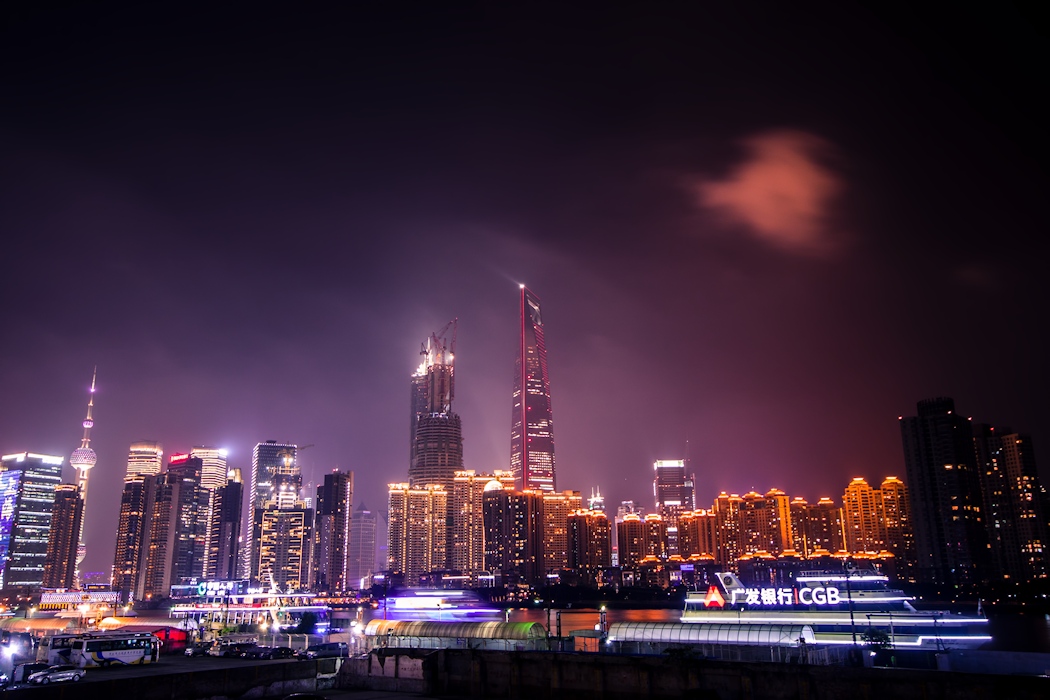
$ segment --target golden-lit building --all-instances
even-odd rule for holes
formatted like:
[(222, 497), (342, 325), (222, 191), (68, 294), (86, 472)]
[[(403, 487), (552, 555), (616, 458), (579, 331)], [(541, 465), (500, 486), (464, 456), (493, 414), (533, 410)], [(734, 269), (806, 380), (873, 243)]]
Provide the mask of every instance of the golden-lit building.
[(288, 593), (301, 591), (310, 587), (312, 528), (314, 519), (313, 510), (303, 507), (287, 508), (266, 508), (261, 511), (259, 578), (260, 583), (267, 591), (275, 588), (280, 592)]
[(495, 470), (492, 474), (478, 473), (472, 470), (455, 471), (451, 495), (452, 524), (450, 561), (452, 569), (469, 577), (472, 584), (477, 583), (477, 574), (486, 570), (485, 559), (484, 494), (487, 487), (494, 482), (493, 488), (512, 490), (514, 486), (514, 476), (510, 470)]
[(420, 577), (431, 572), (445, 568), (446, 558), (447, 529), (446, 522), (448, 494), (442, 485), (429, 485), (415, 489), (407, 483), (392, 483), (388, 487), (389, 539), (389, 566), (394, 571), (403, 572), (406, 586), (418, 586)]
[(41, 586), (45, 588), (73, 588), (75, 583), (77, 548), (84, 503), (76, 484), (60, 484), (55, 487), (55, 498), (52, 512)]
[(542, 492), (542, 536), (543, 570), (545, 574), (555, 574), (569, 568), (569, 555), (568, 518), (570, 514), (582, 508), (582, 499), (580, 491), (564, 491), (556, 493)]
[(591, 510), (579, 510), (570, 514), (567, 519), (569, 544), (568, 553), (568, 567), (589, 582), (597, 581), (602, 570), (611, 565), (611, 529), (609, 520), (603, 512)]

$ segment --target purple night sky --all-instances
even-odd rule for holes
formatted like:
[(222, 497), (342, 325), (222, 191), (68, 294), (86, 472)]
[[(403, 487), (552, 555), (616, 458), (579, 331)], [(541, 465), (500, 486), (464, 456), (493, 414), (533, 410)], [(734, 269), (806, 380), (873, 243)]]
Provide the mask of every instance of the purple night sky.
[(53, 13), (30, 4), (6, 11), (0, 33), (4, 94), (0, 120), (0, 230), (3, 236), (0, 450), (68, 455), (78, 446), (92, 368), (98, 365), (86, 570), (108, 572), (128, 445), (139, 439), (160, 439), (168, 454), (203, 443), (231, 449), (231, 465), (249, 471), (252, 445), (268, 439), (316, 445), (300, 455), (307, 482), (336, 467), (355, 471), (357, 504), (384, 511), (386, 483), (408, 477), (409, 376), (427, 335), (458, 316), (456, 410), (463, 418), (467, 469), (507, 469), (519, 281), (543, 299), (552, 390), (559, 487), (652, 505), (652, 461), (690, 456), (702, 507), (720, 491), (783, 489), (793, 496), (839, 498), (850, 477), (904, 476), (897, 415), (913, 415), (918, 399), (948, 394), (965, 415), (1030, 433), (1050, 467), (1047, 351), (1037, 340), (1050, 315), (1043, 277), (1047, 256), (1047, 188), (1046, 28), (1004, 6), (990, 15), (880, 14), (845, 3), (789, 4), (765, 10), (668, 6), (641, 14), (532, 5), (354, 12), (221, 10), (157, 17), (139, 6)]

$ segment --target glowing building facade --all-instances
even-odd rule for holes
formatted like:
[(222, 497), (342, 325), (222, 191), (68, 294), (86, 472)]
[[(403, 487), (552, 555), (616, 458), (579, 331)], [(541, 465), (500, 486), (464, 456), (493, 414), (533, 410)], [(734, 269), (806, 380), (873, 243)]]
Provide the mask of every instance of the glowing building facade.
[(520, 285), (520, 333), (512, 400), (511, 469), (521, 490), (556, 491), (555, 457), (550, 384), (543, 321), (539, 298), (523, 285)]
[(315, 511), (313, 570), (313, 584), (317, 591), (344, 591), (357, 585), (349, 579), (347, 569), (348, 547), (352, 525), (354, 472), (336, 472), (325, 474), (322, 484), (317, 487)]
[(69, 589), (75, 587), (78, 545), (77, 536), (80, 531), (84, 504), (76, 484), (59, 484), (55, 489), (55, 495), (41, 587)]
[(375, 571), (377, 528), (377, 514), (369, 510), (363, 504), (356, 509), (352, 517), (347, 559), (347, 572), (348, 586), (353, 589), (358, 590), (369, 585), (368, 580)]
[[(262, 577), (261, 540), (265, 521), (274, 526), (280, 519), (272, 515), (264, 517), (266, 511), (303, 509), (307, 507), (301, 499), (302, 475), (296, 458), (298, 449), (296, 445), (269, 440), (253, 447), (250, 500), (250, 525), (246, 549), (248, 553), (247, 573), (252, 581), (266, 586), (270, 582)], [(268, 564), (268, 572), (292, 570), (281, 563), (272, 563)], [(270, 553), (290, 551), (286, 546), (270, 546)], [(292, 532), (282, 525), (281, 532)], [(312, 520), (308, 525), (312, 531)], [(297, 580), (305, 578), (300, 575)]]
[(154, 441), (138, 441), (130, 446), (125, 478), (140, 476), (153, 476), (161, 473), (163, 465), (163, 447), (161, 443)]
[(392, 571), (403, 572), (406, 586), (418, 586), (422, 576), (445, 568), (446, 561), (448, 494), (442, 485), (430, 485), (420, 488), (413, 488), (407, 483), (391, 483), (388, 487), (389, 541), (389, 566)]
[(513, 474), (507, 470), (497, 470), (490, 474), (479, 474), (472, 470), (456, 471), (451, 494), (452, 512), (451, 553), (451, 569), (469, 577), (472, 584), (476, 584), (478, 574), (486, 570), (485, 561), (484, 493), (489, 488), (512, 490), (514, 485)]
[(39, 587), (42, 583), (52, 518), (55, 490), (61, 481), (63, 457), (25, 452), (1, 456), (0, 461), (0, 590), (15, 590), (28, 591)]

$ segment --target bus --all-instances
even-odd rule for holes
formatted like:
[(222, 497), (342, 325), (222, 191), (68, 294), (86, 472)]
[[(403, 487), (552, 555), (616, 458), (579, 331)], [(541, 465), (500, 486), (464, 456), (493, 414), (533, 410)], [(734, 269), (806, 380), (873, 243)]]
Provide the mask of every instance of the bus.
[(115, 633), (90, 633), (75, 635), (56, 635), (50, 639), (47, 661), (51, 664), (71, 664), (81, 668), (109, 666), (115, 664), (127, 665), (157, 663), (162, 641), (151, 633)]

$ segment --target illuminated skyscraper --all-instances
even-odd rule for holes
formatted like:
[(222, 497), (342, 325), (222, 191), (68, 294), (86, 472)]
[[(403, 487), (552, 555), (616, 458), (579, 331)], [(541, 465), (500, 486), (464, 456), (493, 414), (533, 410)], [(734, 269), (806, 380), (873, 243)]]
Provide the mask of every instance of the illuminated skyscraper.
[(307, 589), (310, 584), (310, 561), (312, 537), (313, 511), (305, 507), (305, 503), (300, 502), (291, 508), (265, 508), (258, 511), (260, 526), (258, 579), (265, 590), (283, 592), (295, 592)]
[(200, 486), (202, 463), (199, 458), (192, 458), (187, 454), (172, 455), (166, 472), (157, 478), (146, 530), (148, 534), (145, 557), (143, 592), (146, 597), (169, 596), (172, 585), (185, 584), (203, 577), (207, 524), (203, 517), (207, 502), (207, 491)]
[(671, 526), (677, 522), (678, 515), (682, 512), (695, 510), (694, 493), (694, 476), (686, 473), (686, 460), (658, 460), (653, 464), (654, 474), (653, 487), (656, 510)]
[(519, 486), (524, 490), (556, 491), (555, 457), (550, 384), (543, 324), (539, 298), (524, 286), (520, 284), (520, 333), (518, 353), (515, 368), (512, 409), (511, 454), (511, 469)]
[[(377, 518), (376, 513), (370, 511), (362, 504), (354, 513), (352, 518), (347, 560), (347, 572), (348, 586), (356, 591), (362, 587), (362, 580), (369, 578), (375, 572), (377, 525)], [(364, 586), (369, 585), (367, 579)]]
[(880, 486), (883, 524), (885, 535), (885, 549), (894, 555), (896, 575), (900, 580), (913, 581), (915, 576), (914, 567), (915, 562), (914, 537), (911, 524), (910, 507), (907, 488), (901, 480), (894, 476), (887, 476)]
[(207, 528), (204, 540), (207, 544), (204, 549), (204, 572), (210, 571), (213, 567), (209, 559), (212, 553), (211, 542), (211, 528), (213, 521), (212, 517), (218, 490), (225, 486), (227, 481), (227, 450), (219, 449), (209, 446), (195, 446), (190, 452), (190, 457), (201, 459), (201, 487), (206, 490), (207, 502), (204, 506), (202, 515)]
[[(261, 556), (260, 544), (264, 525), (264, 512), (271, 510), (294, 509), (305, 510), (305, 504), (301, 499), (302, 475), (296, 460), (297, 446), (270, 440), (256, 445), (253, 450), (251, 479), (249, 540), (246, 548), (249, 555), (248, 570), (249, 578), (265, 586), (269, 586), (269, 581), (260, 578)], [(291, 571), (283, 564), (279, 563), (267, 571)], [(286, 552), (286, 548), (282, 545), (271, 547), (270, 552)], [(281, 532), (295, 532), (296, 536), (300, 534), (297, 528), (286, 528), (282, 526)], [(271, 516), (268, 521), (273, 526), (278, 522)], [(300, 575), (295, 579), (300, 582), (306, 578)], [(287, 572), (280, 576), (287, 580)], [(308, 526), (312, 532), (312, 519)]]
[(314, 532), (313, 583), (317, 591), (347, 591), (352, 585), (347, 576), (347, 562), (348, 546), (352, 524), (354, 472), (336, 472), (325, 474), (322, 484), (317, 487), (316, 511)]
[(543, 570), (545, 574), (552, 576), (569, 567), (568, 516), (582, 508), (582, 499), (579, 491), (565, 491), (558, 493), (543, 493), (542, 504), (542, 538)]
[(513, 475), (510, 471), (498, 470), (491, 474), (479, 474), (471, 470), (456, 471), (451, 496), (452, 504), (451, 569), (471, 578), (471, 583), (476, 583), (476, 575), (485, 570), (484, 492), (488, 487), (513, 490), (514, 482)]
[(611, 566), (611, 529), (609, 521), (604, 512), (589, 510), (579, 510), (568, 515), (568, 567), (589, 584), (597, 581), (603, 569)]
[(126, 603), (143, 597), (143, 578), (141, 574), (145, 566), (145, 560), (148, 547), (148, 524), (153, 505), (153, 498), (160, 476), (137, 475), (125, 478), (122, 492), (114, 557), (113, 578), (113, 590), (118, 592), (120, 601)]
[(619, 553), (619, 566), (624, 567), (635, 567), (646, 555), (646, 531), (641, 516), (636, 513), (628, 513), (616, 524)]
[(855, 477), (845, 489), (843, 497), (843, 523), (845, 531), (845, 548), (852, 553), (868, 552), (877, 553), (885, 547), (885, 534), (880, 491), (870, 487), (862, 477)]
[(208, 552), (205, 565), (204, 577), (208, 579), (229, 580), (238, 578), (239, 554), (239, 542), (241, 530), (244, 486), (240, 479), (239, 470), (230, 470), (227, 484), (210, 492), (210, 522), (208, 530)]
[(163, 446), (157, 441), (140, 441), (131, 444), (129, 454), (125, 478), (137, 476), (150, 476), (160, 474), (162, 470)]
[(942, 593), (950, 594), (977, 584), (988, 576), (988, 547), (983, 518), (979, 470), (970, 420), (955, 413), (954, 401), (949, 398), (937, 398), (918, 402), (917, 416), (900, 419), (903, 447), (917, 554), (918, 581), (937, 585)]
[(396, 572), (403, 572), (406, 586), (418, 586), (422, 575), (445, 568), (446, 560), (448, 494), (442, 485), (430, 485), (416, 489), (405, 483), (393, 483), (388, 485), (389, 541), (389, 567)]
[(505, 584), (526, 583), (537, 585), (545, 582), (543, 569), (542, 518), (543, 501), (541, 491), (520, 492), (506, 489), (501, 482), (494, 480), (486, 485), (484, 494), (485, 554), (486, 568)]
[(27, 592), (40, 586), (43, 578), (56, 487), (61, 481), (63, 457), (24, 452), (5, 455), (0, 458), (0, 590), (18, 590)]
[(79, 497), (83, 503), (77, 534), (78, 550), (77, 550), (75, 578), (79, 578), (79, 565), (86, 555), (86, 546), (84, 540), (84, 518), (88, 488), (88, 478), (90, 470), (97, 462), (97, 455), (90, 446), (90, 432), (93, 425), (92, 411), (95, 388), (95, 373), (94, 371), (89, 392), (89, 401), (86, 416), (82, 424), (84, 431), (80, 447), (74, 450), (70, 457), (70, 465), (77, 470), (77, 481)]
[(75, 586), (78, 543), (76, 537), (79, 532), (83, 509), (83, 501), (80, 497), (76, 484), (59, 484), (55, 490), (55, 497), (41, 587), (48, 588), (71, 588)]
[[(463, 469), (463, 441), (460, 417), (451, 410), (454, 397), (454, 358), (456, 321), (452, 320), (441, 332), (432, 334), (422, 347), (423, 362), (412, 379), (413, 410), (416, 414), (408, 481), (414, 489), (430, 485), (441, 485), (450, 493), (456, 471)], [(446, 343), (444, 334), (451, 327), (453, 335), (451, 344)]]

